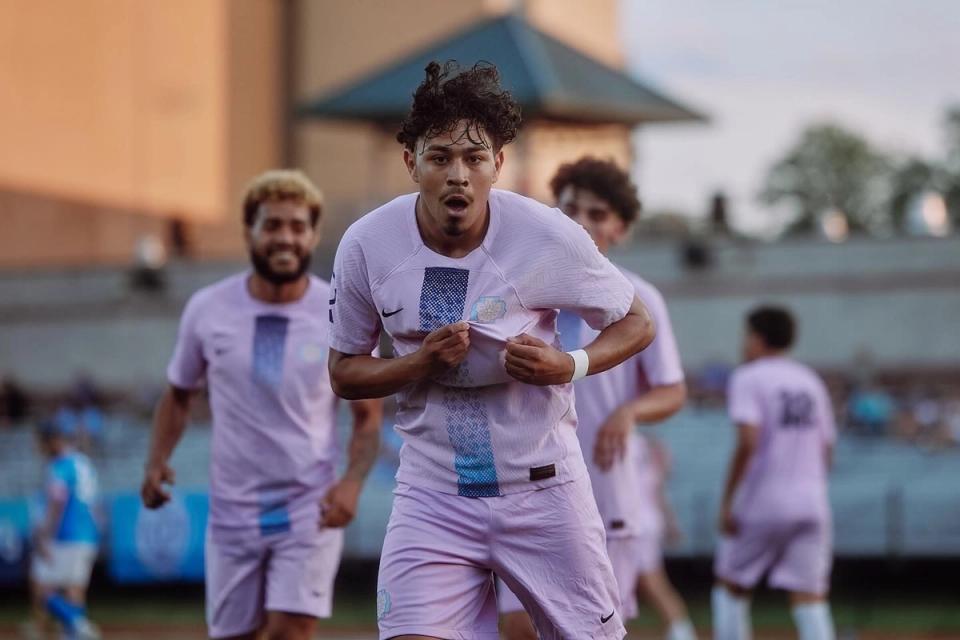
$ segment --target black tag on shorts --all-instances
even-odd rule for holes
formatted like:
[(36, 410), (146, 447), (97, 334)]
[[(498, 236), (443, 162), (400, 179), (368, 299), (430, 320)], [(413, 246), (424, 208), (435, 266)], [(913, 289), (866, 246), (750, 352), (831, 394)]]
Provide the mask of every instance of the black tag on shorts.
[(530, 469), (530, 481), (536, 481), (548, 479), (556, 476), (555, 464), (553, 464), (543, 466)]
[(625, 529), (626, 525), (625, 521), (620, 519), (610, 521), (610, 530), (616, 530)]

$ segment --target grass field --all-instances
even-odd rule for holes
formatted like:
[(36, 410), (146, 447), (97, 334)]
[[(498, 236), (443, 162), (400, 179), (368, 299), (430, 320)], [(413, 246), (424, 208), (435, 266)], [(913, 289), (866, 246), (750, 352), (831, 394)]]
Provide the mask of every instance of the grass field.
[[(895, 597), (888, 594), (853, 599), (841, 595), (834, 599), (834, 612), (840, 640), (933, 640), (960, 639), (960, 597), (942, 593), (935, 597), (903, 594)], [(93, 595), (90, 610), (92, 618), (100, 624), (108, 640), (199, 640), (204, 638), (202, 591), (194, 586), (155, 592), (141, 589), (122, 590), (112, 589), (105, 593)], [(348, 594), (337, 598), (335, 617), (322, 623), (318, 637), (333, 640), (364, 640), (376, 638), (375, 607), (373, 600)], [(788, 610), (780, 594), (764, 593), (756, 598), (752, 611), (756, 640), (779, 640), (795, 637)], [(18, 630), (27, 613), (26, 595), (19, 592), (6, 592), (0, 604), (0, 640), (12, 640), (19, 637)], [(691, 599), (692, 615), (702, 638), (708, 638), (709, 603), (705, 593)], [(648, 614), (630, 624), (630, 638), (660, 638), (654, 619)]]

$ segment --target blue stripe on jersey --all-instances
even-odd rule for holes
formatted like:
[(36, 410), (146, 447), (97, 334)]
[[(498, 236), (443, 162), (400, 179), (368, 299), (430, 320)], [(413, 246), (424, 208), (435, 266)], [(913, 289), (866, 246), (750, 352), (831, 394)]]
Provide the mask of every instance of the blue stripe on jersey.
[(261, 315), (256, 317), (253, 345), (252, 374), (254, 381), (265, 385), (274, 389), (278, 389), (282, 381), (285, 346), (289, 321), (288, 317), (273, 315)]
[(564, 351), (576, 350), (582, 348), (580, 332), (581, 334), (582, 319), (578, 316), (568, 311), (560, 310), (557, 321), (560, 343)]
[[(500, 495), (486, 408), (478, 391), (468, 386), (445, 386), (442, 403), (445, 409), (448, 433), (454, 452), (454, 466), (458, 475), (458, 494), (467, 497), (487, 497)], [(428, 332), (461, 320), (464, 312), (469, 276), (469, 270), (428, 266), (425, 271), (420, 300), (420, 330)], [(469, 385), (469, 372), (465, 362), (453, 374), (455, 384)]]
[(291, 522), (286, 500), (283, 492), (265, 491), (259, 497), (260, 512), (259, 517), (259, 527), (261, 535), (267, 535), (290, 532), (291, 528)]

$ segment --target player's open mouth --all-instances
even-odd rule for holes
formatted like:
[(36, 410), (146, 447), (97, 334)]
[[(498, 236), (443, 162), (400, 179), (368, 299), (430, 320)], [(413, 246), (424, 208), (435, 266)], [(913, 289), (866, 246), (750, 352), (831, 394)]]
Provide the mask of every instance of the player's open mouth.
[(458, 213), (464, 212), (469, 205), (468, 201), (464, 196), (454, 195), (444, 199), (444, 204), (451, 212)]

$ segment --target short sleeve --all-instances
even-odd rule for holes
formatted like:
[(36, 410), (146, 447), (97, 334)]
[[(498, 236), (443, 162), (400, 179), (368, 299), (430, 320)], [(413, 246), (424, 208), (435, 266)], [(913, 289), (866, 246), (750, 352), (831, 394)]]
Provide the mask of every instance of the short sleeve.
[(178, 331), (177, 338), (173, 354), (167, 368), (167, 377), (170, 384), (175, 387), (183, 389), (196, 389), (202, 384), (206, 371), (206, 364), (198, 325), (202, 306), (200, 298), (196, 293), (188, 303), (183, 313)]
[(555, 222), (545, 240), (530, 248), (525, 267), (527, 274), (522, 280), (518, 291), (524, 305), (532, 309), (549, 308), (567, 310), (580, 316), (595, 330), (601, 330), (626, 316), (632, 304), (635, 293), (634, 287), (618, 269), (601, 253), (585, 230), (557, 210)]
[(649, 346), (636, 357), (643, 369), (644, 375), (651, 386), (663, 386), (676, 384), (685, 380), (680, 355), (667, 308), (663, 298), (657, 290), (648, 286), (645, 290), (638, 290), (638, 294), (647, 307), (654, 321), (657, 330), (656, 336)]
[(760, 399), (758, 393), (743, 370), (738, 370), (733, 373), (728, 384), (727, 399), (729, 418), (736, 424), (747, 424), (760, 427), (762, 418), (760, 404)]
[(329, 338), (331, 348), (342, 353), (356, 355), (370, 355), (378, 345), (381, 328), (379, 317), (372, 297), (365, 255), (355, 236), (348, 230), (341, 241), (336, 254), (331, 284), (328, 319), (329, 323)]
[(45, 491), (47, 499), (54, 502), (65, 502), (69, 496), (69, 483), (64, 470), (60, 465), (54, 464), (48, 468)]

